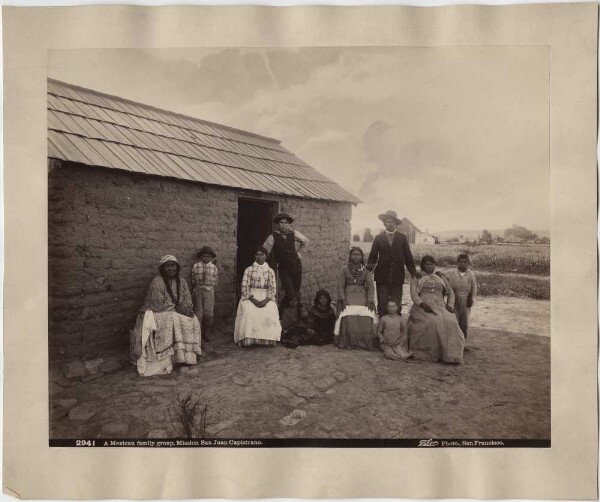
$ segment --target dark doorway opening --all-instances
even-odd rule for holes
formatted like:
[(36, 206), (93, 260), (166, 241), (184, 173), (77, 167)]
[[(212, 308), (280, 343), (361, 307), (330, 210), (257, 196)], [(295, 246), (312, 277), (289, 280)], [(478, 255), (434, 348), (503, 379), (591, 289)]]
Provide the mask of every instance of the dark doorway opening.
[(263, 244), (268, 236), (273, 231), (273, 219), (277, 213), (278, 202), (249, 199), (238, 199), (238, 206), (237, 248), (236, 267), (236, 293), (239, 299), (240, 293), (240, 288), (244, 270), (254, 262), (254, 252), (256, 247)]

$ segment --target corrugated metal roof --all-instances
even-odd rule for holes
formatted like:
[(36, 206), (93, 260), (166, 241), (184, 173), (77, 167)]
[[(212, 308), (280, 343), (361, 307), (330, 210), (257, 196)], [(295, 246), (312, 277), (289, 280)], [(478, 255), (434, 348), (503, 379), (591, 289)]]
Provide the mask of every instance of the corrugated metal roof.
[(316, 199), (359, 203), (358, 199), (284, 148), (277, 140), (170, 112), (105, 94), (49, 79), (47, 100), (48, 114), (48, 157), (90, 165), (182, 179), (216, 185)]

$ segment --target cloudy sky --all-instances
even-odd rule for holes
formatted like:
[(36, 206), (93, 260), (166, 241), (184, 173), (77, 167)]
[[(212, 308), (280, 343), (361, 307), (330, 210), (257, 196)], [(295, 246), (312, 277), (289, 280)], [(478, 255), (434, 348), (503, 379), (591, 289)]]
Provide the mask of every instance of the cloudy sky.
[(539, 231), (549, 227), (549, 65), (546, 47), (489, 47), (395, 48), (202, 49), (50, 51), (48, 61), (49, 77), (279, 139), (288, 149), (356, 195), (364, 202), (353, 210), (353, 230), (379, 226), (377, 214), (391, 208), (430, 232), (460, 229), (502, 229), (517, 223)]

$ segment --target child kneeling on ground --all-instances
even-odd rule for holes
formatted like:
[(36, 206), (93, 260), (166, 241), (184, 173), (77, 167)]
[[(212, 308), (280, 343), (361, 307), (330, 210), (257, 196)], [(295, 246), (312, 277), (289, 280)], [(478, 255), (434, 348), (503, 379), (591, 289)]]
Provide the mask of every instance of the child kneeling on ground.
[(379, 321), (378, 330), (378, 336), (385, 358), (404, 361), (412, 357), (408, 348), (408, 339), (406, 321), (398, 313), (398, 306), (396, 302), (392, 300), (387, 303), (387, 314), (382, 317)]

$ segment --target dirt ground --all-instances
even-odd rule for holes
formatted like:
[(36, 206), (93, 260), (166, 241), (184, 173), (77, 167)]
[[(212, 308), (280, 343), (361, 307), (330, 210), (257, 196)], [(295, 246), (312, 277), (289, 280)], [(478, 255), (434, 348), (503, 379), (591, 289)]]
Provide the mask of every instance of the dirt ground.
[(463, 366), (412, 362), (405, 363), (385, 360), (380, 352), (341, 350), (334, 346), (287, 349), (283, 347), (240, 350), (232, 342), (231, 327), (223, 328), (215, 341), (205, 345), (201, 362), (190, 372), (147, 378), (138, 377), (133, 365), (89, 381), (66, 381), (59, 377), (51, 379), (51, 438), (108, 438), (183, 437), (172, 425), (176, 398), (190, 393), (208, 406), (206, 436), (218, 438), (472, 438), (546, 439), (550, 437), (550, 303), (516, 298), (479, 298), (473, 316), (473, 325)]

